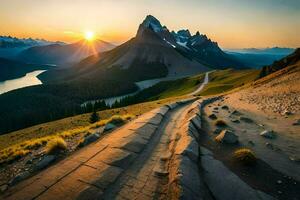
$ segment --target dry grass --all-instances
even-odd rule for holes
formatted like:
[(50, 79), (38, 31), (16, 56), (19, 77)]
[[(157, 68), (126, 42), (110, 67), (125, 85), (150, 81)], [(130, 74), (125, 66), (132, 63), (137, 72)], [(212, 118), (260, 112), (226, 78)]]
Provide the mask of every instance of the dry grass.
[(245, 148), (243, 148), (235, 151), (233, 156), (235, 160), (236, 160), (241, 163), (245, 165), (253, 165), (256, 161), (256, 157), (253, 151), (249, 149)]
[(50, 141), (48, 143), (46, 147), (46, 153), (49, 154), (58, 154), (66, 150), (67, 150), (67, 144), (64, 139), (60, 137), (55, 137), (57, 138), (54, 138)]
[(54, 142), (60, 142), (56, 140), (71, 138), (72, 138), (80, 134), (86, 136), (90, 134), (88, 130), (100, 127), (105, 125), (108, 123), (113, 123), (117, 125), (120, 125), (133, 118), (135, 117), (132, 115), (127, 114), (125, 115), (114, 115), (111, 117), (107, 119), (99, 121), (94, 124), (90, 124), (86, 126), (80, 127), (66, 131), (61, 132), (53, 134), (48, 136), (35, 138), (18, 143), (6, 148), (2, 150), (0, 150), (0, 163), (3, 163), (12, 161), (17, 160), (16, 158), (22, 157), (26, 155), (34, 150), (36, 150), (46, 145), (46, 149), (50, 148), (48, 145), (52, 146)]
[[(85, 132), (89, 129), (91, 125), (89, 122), (90, 113), (79, 115), (72, 117), (66, 118), (38, 125), (17, 131), (12, 132), (4, 135), (0, 135), (0, 151), (11, 146), (20, 144), (26, 141), (30, 141), (49, 136), (57, 135), (58, 134), (64, 138), (69, 137)], [(171, 97), (173, 98), (164, 99), (156, 101), (142, 103), (129, 106), (121, 108), (105, 110), (98, 113), (102, 120), (92, 125), (95, 128), (103, 126), (104, 120), (109, 120), (112, 116), (117, 115), (124, 116), (128, 115), (133, 116), (138, 116), (144, 113), (161, 106), (181, 99), (185, 97)]]
[(6, 163), (10, 163), (19, 159), (20, 159), (30, 153), (30, 151), (28, 150), (26, 150), (18, 148), (12, 148), (8, 149), (4, 151), (0, 152), (0, 164)]

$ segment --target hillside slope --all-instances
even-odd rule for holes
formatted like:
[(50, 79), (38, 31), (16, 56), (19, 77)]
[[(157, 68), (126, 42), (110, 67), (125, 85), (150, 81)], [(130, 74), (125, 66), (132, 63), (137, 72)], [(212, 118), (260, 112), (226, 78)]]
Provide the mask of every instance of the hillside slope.
[(300, 48), (298, 48), (291, 54), (277, 61), (276, 61), (271, 65), (263, 67), (263, 68), (261, 72), (260, 77), (263, 77), (268, 75), (279, 70), (292, 65), (296, 64), (300, 59)]

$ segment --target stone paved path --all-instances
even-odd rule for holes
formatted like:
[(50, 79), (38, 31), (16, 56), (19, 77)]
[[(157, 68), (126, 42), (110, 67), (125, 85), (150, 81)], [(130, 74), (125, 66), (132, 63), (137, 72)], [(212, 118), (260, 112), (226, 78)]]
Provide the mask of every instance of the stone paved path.
[(163, 186), (168, 183), (168, 170), (166, 169), (167, 161), (171, 155), (168, 149), (170, 138), (175, 136), (178, 129), (179, 123), (181, 119), (180, 115), (187, 106), (184, 106), (171, 111), (166, 115), (158, 129), (157, 129), (151, 142), (147, 146), (147, 147), (139, 156), (129, 169), (125, 171), (116, 183), (109, 189), (105, 193), (105, 199), (129, 199), (127, 200), (138, 199), (144, 200), (151, 199), (163, 199), (166, 194), (165, 191), (162, 191)]
[(80, 150), (64, 160), (9, 189), (1, 198), (14, 200), (47, 199), (65, 200), (72, 199), (117, 199), (121, 198), (134, 199), (134, 197), (145, 198), (149, 198), (158, 197), (162, 194), (159, 190), (159, 185), (165, 183), (163, 178), (156, 176), (162, 174), (167, 175), (163, 168), (159, 164), (161, 157), (167, 148), (168, 134), (172, 133), (181, 110), (185, 108), (188, 104), (183, 105), (173, 104), (171, 105), (162, 107), (145, 114), (121, 128), (107, 135), (100, 140)]

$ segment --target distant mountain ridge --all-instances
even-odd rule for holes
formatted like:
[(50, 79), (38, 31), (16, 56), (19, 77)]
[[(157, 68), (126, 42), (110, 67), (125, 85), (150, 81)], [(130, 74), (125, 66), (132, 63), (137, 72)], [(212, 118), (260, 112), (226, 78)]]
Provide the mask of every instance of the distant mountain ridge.
[(109, 50), (115, 47), (113, 44), (100, 40), (96, 40), (92, 43), (82, 40), (75, 43), (69, 44), (53, 44), (42, 46), (35, 46), (27, 49), (19, 53), (17, 59), (24, 61), (28, 63), (49, 64), (56, 64), (56, 65), (79, 62), (82, 59), (91, 55), (101, 52)]
[(42, 39), (23, 38), (20, 38), (9, 36), (0, 36), (0, 48), (14, 48), (27, 47), (38, 46), (54, 44), (65, 44), (62, 42), (58, 42), (60, 41), (53, 42)]
[(227, 49), (226, 51), (239, 53), (243, 53), (260, 54), (265, 54), (282, 55), (286, 55), (290, 54), (296, 50), (294, 48), (278, 47), (269, 47), (267, 48), (252, 48), (234, 49)]

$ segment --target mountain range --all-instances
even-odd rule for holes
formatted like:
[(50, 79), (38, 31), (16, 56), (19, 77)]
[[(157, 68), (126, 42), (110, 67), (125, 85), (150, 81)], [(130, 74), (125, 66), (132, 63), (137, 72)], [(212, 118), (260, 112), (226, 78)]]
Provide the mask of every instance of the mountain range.
[(243, 67), (243, 64), (221, 50), (216, 42), (211, 41), (206, 35), (202, 35), (198, 32), (192, 36), (188, 30), (181, 30), (177, 32), (172, 31), (170, 32), (166, 26), (162, 26), (160, 22), (154, 17), (149, 14), (140, 25), (137, 32), (136, 36), (123, 44), (109, 51), (99, 54), (93, 55), (83, 60), (71, 68), (61, 70), (61, 69), (50, 70), (39, 77), (45, 82), (67, 81), (74, 81), (80, 79), (119, 79), (133, 81), (137, 81), (168, 76), (186, 76), (209, 70), (211, 68), (216, 68), (220, 69), (229, 67), (238, 68)]
[(278, 47), (270, 47), (268, 48), (252, 48), (234, 49), (226, 49), (226, 51), (231, 52), (241, 53), (252, 54), (263, 54), (280, 55), (287, 55), (292, 53), (296, 50), (292, 48)]
[[(154, 17), (149, 15), (139, 26), (135, 37), (124, 43), (110, 50), (98, 53), (93, 51), (84, 51), (88, 57), (69, 67), (60, 67), (52, 68), (38, 76), (44, 84), (11, 91), (0, 96), (0, 133), (2, 133), (61, 118), (81, 113), (83, 112), (81, 104), (87, 101), (117, 96), (135, 92), (139, 89), (134, 82), (151, 79), (172, 76), (177, 78), (196, 74), (214, 69), (221, 69), (229, 67), (241, 69), (245, 66), (233, 56), (226, 53), (219, 47), (217, 43), (211, 40), (206, 36), (197, 32), (193, 36), (189, 30), (170, 31), (166, 26), (162, 26), (160, 22)], [(57, 44), (40, 47), (32, 47), (26, 50), (19, 55), (19, 59), (38, 59), (36, 60), (27, 60), (27, 62), (45, 62), (46, 59), (55, 58), (58, 63), (66, 62), (59, 59), (62, 57), (54, 57), (57, 54), (64, 54), (70, 61), (74, 54), (84, 42), (82, 41), (76, 44), (64, 45)], [(13, 113), (19, 112), (18, 117)], [(106, 45), (113, 47), (106, 43), (102, 43)], [(84, 54), (77, 57), (84, 57)], [(41, 56), (43, 60), (38, 60)]]
[(113, 44), (100, 40), (96, 40), (91, 43), (85, 40), (82, 40), (75, 43), (69, 44), (53, 44), (41, 46), (37, 46), (31, 47), (23, 51), (18, 54), (17, 59), (27, 63), (50, 64), (54, 64), (58, 65), (70, 63), (74, 63), (78, 62), (82, 59), (91, 55), (96, 54), (100, 52), (109, 50), (115, 47)]
[(62, 42), (58, 42), (60, 41), (53, 42), (42, 39), (23, 38), (18, 38), (9, 36), (0, 36), (0, 48), (18, 48), (25, 47), (40, 46), (54, 44), (65, 44)]

